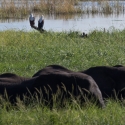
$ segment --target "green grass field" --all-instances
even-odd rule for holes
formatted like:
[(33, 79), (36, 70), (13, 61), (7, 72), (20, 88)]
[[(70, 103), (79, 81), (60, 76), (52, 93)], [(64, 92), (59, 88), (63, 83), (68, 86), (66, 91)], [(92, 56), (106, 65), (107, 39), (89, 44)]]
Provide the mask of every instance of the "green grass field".
[[(35, 72), (44, 67), (51, 64), (58, 64), (66, 67), (74, 71), (84, 70), (90, 67), (103, 65), (110, 66), (116, 65), (118, 64), (125, 65), (125, 30), (121, 31), (114, 30), (113, 32), (109, 32), (93, 31), (88, 34), (88, 38), (81, 38), (79, 34), (73, 31), (69, 32), (62, 32), (58, 33), (54, 32), (50, 32), (41, 33), (34, 31), (35, 32), (15, 31), (10, 31), (1, 31), (0, 34), (1, 38), (0, 39), (0, 73), (10, 72), (15, 73), (21, 76), (31, 77)], [(87, 105), (81, 106), (75, 101), (71, 104), (67, 103), (66, 108), (59, 108), (58, 106), (51, 110), (45, 106), (36, 101), (26, 106), (22, 102), (18, 102), (16, 107), (11, 105), (7, 102), (0, 98), (0, 125), (61, 125), (125, 125), (125, 108), (123, 103), (116, 101), (111, 100), (107, 100), (106, 107), (105, 109), (101, 109), (91, 103)]]

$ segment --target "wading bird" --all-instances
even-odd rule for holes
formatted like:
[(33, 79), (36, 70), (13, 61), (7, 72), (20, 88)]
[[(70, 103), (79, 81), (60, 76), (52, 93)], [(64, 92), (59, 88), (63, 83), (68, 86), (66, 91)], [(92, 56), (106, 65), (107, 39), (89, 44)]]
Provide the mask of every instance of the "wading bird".
[(32, 13), (31, 13), (29, 17), (30, 27), (31, 25), (31, 27), (35, 25), (35, 18)]
[(43, 30), (44, 20), (44, 16), (42, 15), (38, 21), (38, 28), (39, 30)]

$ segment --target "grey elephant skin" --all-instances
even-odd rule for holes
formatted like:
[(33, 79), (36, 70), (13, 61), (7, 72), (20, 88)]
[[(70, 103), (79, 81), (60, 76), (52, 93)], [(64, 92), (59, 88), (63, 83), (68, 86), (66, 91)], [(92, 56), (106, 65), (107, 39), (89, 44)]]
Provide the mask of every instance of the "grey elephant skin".
[[(104, 106), (104, 103), (101, 92), (98, 87), (98, 86), (91, 76), (89, 76), (85, 74), (79, 72), (75, 72), (68, 69), (62, 66), (58, 65), (49, 65), (36, 72), (33, 76), (33, 77), (37, 77), (39, 76), (40, 81), (36, 83), (38, 84), (36, 85), (41, 86), (42, 90), (43, 92), (45, 87), (49, 89), (50, 87), (55, 94), (57, 89), (57, 84), (61, 89), (62, 87), (62, 82), (66, 89), (67, 91), (71, 93), (72, 91), (72, 85), (75, 87), (73, 95), (77, 96), (76, 97), (80, 95), (84, 95), (87, 94), (85, 90), (84, 92), (84, 88), (86, 90), (95, 96), (99, 101), (102, 106)], [(43, 80), (44, 82), (41, 81)], [(48, 86), (49, 84), (49, 88)]]
[(100, 66), (92, 67), (86, 70), (82, 71), (79, 72), (81, 72), (91, 76), (94, 79), (98, 86), (101, 91), (104, 98), (108, 98), (110, 97), (120, 99), (125, 98), (125, 90), (124, 92), (125, 86), (125, 67), (121, 65), (117, 65), (115, 66)]
[[(72, 71), (62, 67), (62, 69), (61, 70), (57, 68), (57, 70), (43, 70), (47, 68), (45, 67), (39, 75), (35, 75), (34, 77), (30, 78), (21, 77), (15, 74), (11, 73), (5, 73), (0, 75), (0, 94), (3, 96), (6, 90), (8, 96), (11, 101), (15, 101), (17, 96), (18, 96), (22, 99), (24, 94), (25, 95), (30, 96), (31, 94), (34, 95), (34, 93), (38, 93), (39, 95), (39, 91), (42, 91), (42, 97), (48, 101), (52, 100), (53, 99), (52, 95), (57, 93), (59, 88), (61, 92), (64, 93), (63, 96), (70, 98), (72, 93), (75, 97), (81, 96), (82, 97), (90, 92), (92, 95), (98, 99), (101, 106), (104, 107), (104, 103), (101, 92), (98, 87), (96, 83), (92, 78), (92, 77), (82, 73)], [(48, 99), (48, 95), (49, 93), (49, 97)]]

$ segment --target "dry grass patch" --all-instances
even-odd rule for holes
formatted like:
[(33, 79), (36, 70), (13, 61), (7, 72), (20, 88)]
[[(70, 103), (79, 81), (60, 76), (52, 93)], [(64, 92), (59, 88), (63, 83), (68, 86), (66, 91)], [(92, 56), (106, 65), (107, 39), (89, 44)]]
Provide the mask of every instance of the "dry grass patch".
[[(31, 0), (1, 0), (0, 3), (1, 4), (0, 9), (0, 18), (21, 18), (25, 15), (27, 15), (31, 12), (43, 12), (47, 14), (55, 13), (56, 14), (61, 14), (82, 13), (89, 13), (96, 14), (100, 13), (107, 14), (117, 13), (115, 14), (123, 13), (125, 8), (123, 3), (122, 3), (119, 1), (113, 1), (105, 0), (107, 1), (101, 0), (96, 0), (98, 1), (92, 0), (81, 0), (83, 2), (89, 2), (88, 4), (86, 3), (84, 7), (84, 5), (81, 5), (77, 6), (80, 0), (45, 0), (38, 0), (40, 1), (35, 0), (29, 1)], [(90, 4), (91, 1), (91, 6)]]

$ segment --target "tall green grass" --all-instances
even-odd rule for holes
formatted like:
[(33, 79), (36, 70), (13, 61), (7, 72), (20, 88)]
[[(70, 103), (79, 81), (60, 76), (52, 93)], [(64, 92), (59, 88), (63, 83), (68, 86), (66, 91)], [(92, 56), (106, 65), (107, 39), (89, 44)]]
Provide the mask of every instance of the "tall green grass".
[(108, 65), (110, 66), (118, 64), (125, 64), (125, 57), (124, 59), (125, 51), (125, 47), (124, 49), (125, 44), (124, 40), (125, 38), (124, 33), (125, 35), (125, 30), (121, 31), (115, 31), (111, 33), (109, 32), (93, 31), (88, 34), (88, 38), (84, 38), (86, 39), (80, 37), (80, 33), (74, 32), (66, 32), (68, 33), (63, 32), (59, 33), (53, 32), (48, 32), (42, 33), (36, 32), (14, 31), (4, 31), (0, 32), (1, 39), (0, 40), (0, 72), (15, 72), (19, 74), (19, 75), (30, 76), (41, 68), (42, 68), (47, 65), (54, 64), (59, 64), (69, 68), (70, 69), (75, 71), (82, 70), (83, 70), (92, 66), (101, 65)]
[[(125, 30), (121, 31), (115, 30), (112, 32), (92, 31), (88, 34), (88, 38), (81, 38), (81, 33), (73, 31), (67, 32), (47, 32), (41, 33), (34, 31), (35, 32), (16, 31), (12, 30), (12, 31), (6, 30), (8, 31), (1, 31), (0, 34), (1, 38), (0, 39), (0, 73), (11, 72), (15, 73), (21, 76), (25, 76), (30, 77), (36, 72), (40, 69), (48, 65), (53, 64), (58, 64), (66, 67), (70, 69), (75, 71), (84, 70), (90, 67), (95, 66), (104, 65), (111, 66), (119, 64), (125, 65), (125, 35)], [(12, 105), (3, 99), (0, 98), (0, 125), (28, 125), (26, 124), (35, 125), (65, 125), (63, 124), (70, 125), (103, 125), (107, 124), (112, 125), (124, 125), (125, 121), (125, 116), (124, 109), (125, 111), (124, 103), (110, 99), (106, 101), (106, 109), (100, 109), (94, 104), (89, 103), (85, 105), (81, 106), (74, 99), (71, 103), (67, 102), (65, 108), (59, 108), (58, 104), (55, 104), (54, 109), (51, 110), (46, 106), (36, 100), (31, 101), (27, 106), (19, 100), (16, 105)]]
[(120, 102), (116, 102), (112, 100), (109, 100), (106, 108), (102, 110), (97, 107), (93, 105), (90, 106), (90, 105), (82, 107), (80, 107), (75, 103), (72, 104), (72, 107), (71, 105), (67, 105), (67, 106), (68, 107), (59, 109), (55, 108), (51, 110), (48, 108), (44, 106), (44, 107), (37, 104), (30, 106), (24, 107), (26, 106), (20, 105), (19, 104), (18, 108), (16, 108), (10, 107), (10, 110), (6, 110), (5, 108), (1, 108), (0, 111), (0, 124), (3, 125), (29, 125), (27, 124), (34, 125), (65, 125), (63, 124), (70, 125), (108, 125), (106, 124), (113, 125), (124, 125), (125, 120), (125, 116), (124, 113), (125, 107), (121, 106), (121, 104)]

